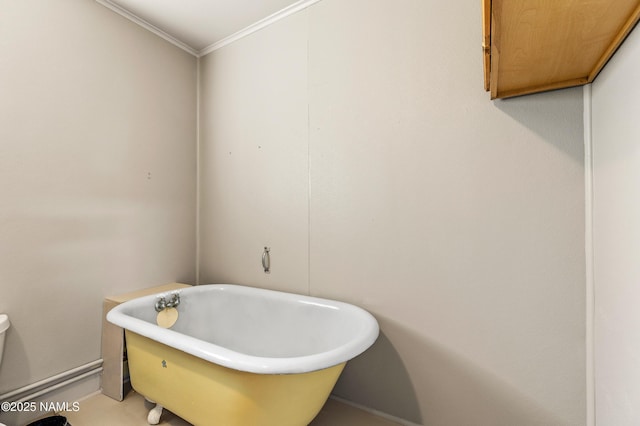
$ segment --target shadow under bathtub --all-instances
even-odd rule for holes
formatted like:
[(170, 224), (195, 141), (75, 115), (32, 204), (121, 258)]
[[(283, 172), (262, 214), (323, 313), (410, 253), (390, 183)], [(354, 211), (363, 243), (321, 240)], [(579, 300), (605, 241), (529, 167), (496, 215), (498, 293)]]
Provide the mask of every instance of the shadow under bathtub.
[[(348, 362), (333, 391), (333, 395), (344, 399), (415, 423), (422, 424), (422, 417), (414, 388), (407, 370), (400, 356), (386, 335), (382, 330), (375, 344), (362, 354)], [(384, 393), (380, 388), (384, 386)]]

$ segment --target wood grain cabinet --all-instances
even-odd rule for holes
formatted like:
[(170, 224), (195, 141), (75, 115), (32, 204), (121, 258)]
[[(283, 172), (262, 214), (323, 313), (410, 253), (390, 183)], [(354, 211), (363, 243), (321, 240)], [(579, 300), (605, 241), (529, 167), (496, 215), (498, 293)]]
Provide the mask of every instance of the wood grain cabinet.
[(483, 38), (485, 90), (490, 91), (492, 99), (503, 98), (580, 85), (592, 82), (638, 21), (640, 14), (640, 0), (483, 0)]

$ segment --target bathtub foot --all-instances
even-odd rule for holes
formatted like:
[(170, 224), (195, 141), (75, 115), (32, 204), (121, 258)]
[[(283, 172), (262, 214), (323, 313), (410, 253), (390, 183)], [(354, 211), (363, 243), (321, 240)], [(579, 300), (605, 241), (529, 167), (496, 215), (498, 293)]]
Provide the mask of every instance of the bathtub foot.
[(147, 422), (151, 425), (155, 425), (159, 424), (161, 415), (162, 414), (163, 406), (159, 404), (157, 404), (154, 408), (150, 410), (147, 418)]

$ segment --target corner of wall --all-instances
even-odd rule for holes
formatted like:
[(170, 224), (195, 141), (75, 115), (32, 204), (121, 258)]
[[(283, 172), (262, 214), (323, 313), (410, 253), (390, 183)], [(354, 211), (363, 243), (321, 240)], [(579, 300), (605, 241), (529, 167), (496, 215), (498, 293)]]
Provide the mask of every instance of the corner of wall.
[(200, 108), (201, 84), (200, 80), (201, 76), (201, 60), (199, 55), (196, 59), (196, 225), (195, 234), (196, 245), (195, 268), (195, 285), (200, 285), (200, 211), (201, 189), (201, 160), (200, 149), (201, 145), (200, 134)]
[(585, 253), (586, 280), (585, 303), (586, 308), (585, 317), (586, 381), (586, 426), (595, 426), (595, 391), (594, 340), (594, 311), (595, 295), (593, 267), (593, 174), (592, 147), (592, 113), (591, 108), (592, 102), (591, 83), (583, 87), (583, 118), (585, 153)]

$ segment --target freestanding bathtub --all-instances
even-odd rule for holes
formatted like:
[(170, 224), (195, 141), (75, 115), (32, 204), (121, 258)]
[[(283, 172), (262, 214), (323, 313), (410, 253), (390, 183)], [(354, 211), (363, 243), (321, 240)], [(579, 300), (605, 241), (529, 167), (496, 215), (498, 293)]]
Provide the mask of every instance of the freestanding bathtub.
[(156, 325), (157, 312), (154, 306), (160, 295), (143, 297), (120, 304), (108, 313), (107, 320), (125, 329), (132, 388), (196, 426), (287, 426), (301, 426), (309, 424), (322, 408), (347, 361), (363, 352), (375, 342), (379, 329), (374, 317), (361, 308), (337, 301), (236, 285), (214, 284), (190, 287), (180, 291), (179, 318), (169, 330)]

